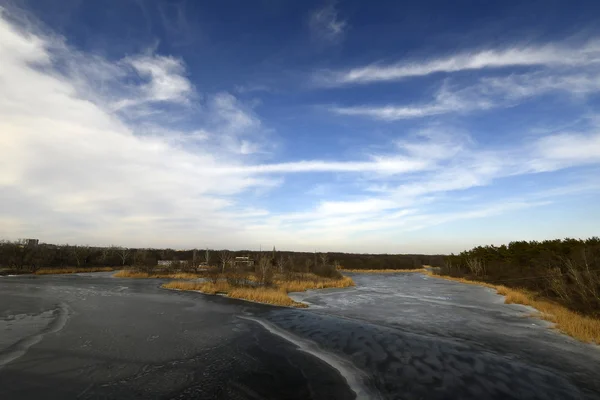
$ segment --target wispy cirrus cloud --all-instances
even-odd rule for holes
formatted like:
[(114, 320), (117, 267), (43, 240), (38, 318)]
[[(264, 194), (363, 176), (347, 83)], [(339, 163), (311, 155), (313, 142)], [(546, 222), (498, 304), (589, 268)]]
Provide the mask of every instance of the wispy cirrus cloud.
[(186, 76), (185, 66), (182, 60), (177, 58), (152, 54), (125, 57), (119, 64), (123, 65), (123, 68), (131, 67), (143, 83), (138, 83), (134, 85), (135, 97), (127, 99), (122, 99), (114, 104), (115, 110), (147, 103), (164, 102), (183, 104), (189, 104), (195, 93), (194, 87)]
[(379, 105), (333, 106), (328, 108), (331, 112), (341, 115), (362, 116), (385, 121), (422, 118), (452, 113), (465, 114), (476, 111), (513, 106), (534, 97), (554, 93), (563, 93), (577, 100), (584, 98), (589, 95), (600, 92), (600, 74), (597, 67), (589, 67), (583, 68), (568, 69), (559, 71), (545, 70), (526, 73), (514, 73), (507, 76), (483, 77), (471, 83), (462, 86), (454, 85), (448, 80), (441, 84), (440, 89), (436, 92), (432, 101), (424, 103), (393, 104)]
[(309, 20), (309, 27), (314, 40), (315, 40), (322, 44), (332, 44), (339, 43), (344, 37), (345, 31), (347, 28), (347, 22), (339, 17), (339, 14), (334, 1), (329, 1), (326, 5), (313, 11), (310, 15)]
[(335, 71), (320, 71), (315, 74), (314, 81), (325, 86), (340, 86), (352, 84), (366, 84), (370, 83), (395, 81), (413, 77), (425, 76), (437, 73), (454, 73), (462, 71), (514, 67), (569, 67), (596, 64), (600, 63), (600, 41), (594, 40), (581, 45), (563, 44), (549, 44), (537, 46), (512, 47), (498, 50), (494, 49), (465, 52), (438, 58), (418, 61), (403, 61), (392, 64), (375, 63), (370, 65)]
[(269, 215), (250, 227), (258, 232), (267, 231), (285, 232), (293, 228), (295, 240), (308, 242), (315, 234), (325, 235), (335, 243), (339, 235), (350, 242), (353, 233), (361, 233), (361, 238), (375, 237), (389, 230), (396, 232), (410, 232), (427, 228), (431, 226), (463, 220), (489, 217), (529, 208), (537, 208), (551, 205), (556, 198), (572, 193), (598, 192), (598, 184), (592, 174), (586, 177), (579, 175), (579, 181), (565, 187), (510, 194), (501, 197), (477, 199), (473, 201), (456, 201), (456, 210), (448, 211), (446, 205), (438, 211), (436, 205), (447, 200), (450, 193), (453, 199), (461, 192), (493, 185), (500, 180), (512, 177), (530, 175), (562, 170), (566, 168), (600, 163), (600, 128), (592, 124), (587, 130), (569, 133), (565, 132), (527, 140), (504, 149), (496, 149), (483, 147), (465, 133), (448, 131), (438, 126), (432, 126), (408, 139), (401, 139), (396, 142), (396, 151), (413, 160), (429, 160), (427, 167), (409, 175), (402, 175), (398, 182), (376, 174), (361, 175), (364, 188), (361, 194), (341, 196), (339, 200), (321, 200), (310, 210)]
[(425, 159), (412, 159), (401, 156), (388, 157), (390, 156), (372, 156), (370, 160), (366, 161), (337, 161), (309, 160), (292, 162), (250, 165), (250, 166), (228, 167), (216, 171), (232, 172), (245, 171), (257, 174), (292, 173), (327, 172), (363, 173), (394, 174), (398, 174), (424, 170), (430, 168), (430, 163)]

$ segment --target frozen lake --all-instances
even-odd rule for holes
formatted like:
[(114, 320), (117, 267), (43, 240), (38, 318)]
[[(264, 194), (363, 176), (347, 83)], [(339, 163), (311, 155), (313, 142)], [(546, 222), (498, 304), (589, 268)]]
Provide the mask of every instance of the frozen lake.
[(489, 289), (432, 278), (419, 274), (353, 275), (357, 288), (298, 293), (293, 296), (312, 305), (306, 310), (275, 308), (219, 297), (160, 289), (161, 280), (136, 280), (112, 278), (109, 273), (62, 276), (22, 277), (0, 277), (0, 399), (38, 398), (126, 398), (343, 399), (360, 398), (419, 399), (600, 399), (600, 382), (596, 379), (600, 366), (600, 348), (580, 343), (547, 328), (546, 323), (527, 316), (532, 312), (525, 307), (503, 304), (503, 298)]

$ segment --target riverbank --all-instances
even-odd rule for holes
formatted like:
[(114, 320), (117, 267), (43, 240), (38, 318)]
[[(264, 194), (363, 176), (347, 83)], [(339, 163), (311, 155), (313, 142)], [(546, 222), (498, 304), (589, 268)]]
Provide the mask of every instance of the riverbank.
[(421, 272), (426, 272), (426, 268), (420, 268), (416, 269), (340, 269), (339, 272), (362, 273), (398, 273)]
[(435, 274), (430, 271), (424, 272), (429, 276), (463, 283), (483, 286), (494, 289), (501, 295), (505, 296), (505, 304), (519, 304), (529, 306), (535, 308), (538, 312), (537, 316), (542, 319), (553, 323), (555, 328), (563, 333), (583, 342), (590, 343), (600, 344), (600, 319), (585, 316), (571, 310), (562, 305), (545, 298), (536, 293), (522, 289), (512, 288), (502, 285), (498, 285), (486, 282)]
[(100, 272), (107, 272), (114, 271), (116, 268), (108, 267), (83, 267), (85, 268), (77, 267), (72, 267), (70, 268), (62, 268), (44, 269), (40, 269), (34, 272), (35, 275), (41, 275), (64, 274), (83, 273)]
[(205, 275), (198, 273), (174, 272), (165, 272), (149, 273), (132, 270), (125, 269), (118, 272), (113, 275), (114, 277), (121, 278), (153, 279), (198, 279), (204, 277)]

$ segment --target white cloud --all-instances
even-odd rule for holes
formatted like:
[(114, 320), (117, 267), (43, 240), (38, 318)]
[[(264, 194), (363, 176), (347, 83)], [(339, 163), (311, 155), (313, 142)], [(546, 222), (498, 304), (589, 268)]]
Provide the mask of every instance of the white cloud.
[(558, 72), (545, 70), (499, 77), (484, 77), (469, 85), (459, 88), (451, 86), (448, 82), (443, 83), (431, 102), (422, 104), (398, 105), (364, 105), (345, 107), (338, 106), (329, 108), (334, 113), (342, 115), (363, 116), (384, 121), (391, 121), (426, 117), (452, 113), (464, 114), (478, 110), (487, 110), (495, 108), (512, 106), (533, 97), (555, 92), (565, 93), (576, 100), (580, 100), (591, 94), (600, 92), (600, 74), (596, 67), (563, 70)]
[(432, 226), (455, 221), (488, 217), (503, 214), (507, 212), (530, 208), (535, 208), (548, 205), (552, 203), (551, 201), (511, 200), (509, 201), (504, 201), (497, 203), (478, 207), (477, 209), (466, 211), (460, 211), (452, 213), (437, 213), (420, 215), (406, 219), (407, 231), (420, 230)]
[[(76, 52), (64, 46), (57, 51), (51, 38), (29, 32), (22, 33), (4, 19), (0, 17), (0, 119), (0, 146), (3, 150), (0, 166), (1, 207), (0, 218), (3, 237), (31, 235), (52, 241), (88, 241), (100, 244), (118, 242), (128, 245), (191, 245), (191, 238), (213, 241), (215, 246), (228, 238), (234, 243), (244, 240), (234, 228), (245, 213), (232, 217), (227, 210), (236, 205), (234, 196), (255, 188), (273, 185), (273, 180), (253, 177), (241, 168), (224, 175), (222, 166), (240, 165), (240, 161), (225, 147), (214, 153), (173, 146), (172, 134), (177, 132), (201, 140), (212, 140), (212, 135), (202, 130), (181, 132), (155, 125), (130, 124), (112, 111), (108, 100), (124, 93), (109, 91), (95, 79), (104, 75), (110, 81), (119, 79), (122, 68), (119, 61), (115, 69), (108, 61)], [(127, 89), (125, 94), (137, 101), (165, 101), (180, 103), (190, 95), (191, 86), (175, 77), (181, 72), (178, 61), (160, 56), (142, 56), (134, 65), (147, 76), (139, 85)], [(236, 111), (234, 99), (218, 94), (214, 99), (214, 110), (223, 110), (211, 128), (218, 130), (221, 125), (226, 132), (247, 129), (251, 119)], [(85, 80), (87, 68), (99, 60), (95, 73)], [(53, 68), (59, 62), (69, 68)]]
[(309, 21), (309, 26), (313, 37), (321, 43), (336, 43), (343, 39), (345, 31), (347, 27), (347, 22), (340, 19), (334, 2), (331, 2), (323, 7), (316, 10), (311, 13)]
[(381, 120), (390, 121), (402, 119), (418, 118), (428, 116), (436, 115), (445, 113), (449, 111), (447, 106), (440, 104), (434, 104), (432, 105), (425, 105), (416, 107), (410, 106), (396, 106), (392, 105), (380, 106), (364, 106), (342, 107), (331, 107), (330, 110), (335, 113), (342, 115), (361, 116), (365, 116)]
[[(428, 168), (411, 175), (403, 175), (399, 183), (383, 178), (384, 184), (369, 184), (380, 181), (381, 176), (377, 174), (362, 175), (362, 179), (366, 186), (362, 195), (349, 196), (341, 192), (336, 200), (322, 200), (308, 211), (273, 214), (251, 228), (260, 231), (282, 232), (293, 230), (294, 240), (300, 243), (309, 243), (312, 236), (326, 237), (329, 244), (333, 246), (339, 245), (339, 241), (358, 244), (352, 237), (360, 232), (361, 241), (396, 233), (400, 234), (433, 226), (462, 220), (494, 216), (522, 209), (546, 206), (556, 197), (566, 195), (562, 188), (544, 189), (538, 192), (524, 193), (517, 199), (508, 194), (499, 197), (461, 200), (456, 195), (462, 191), (491, 185), (498, 180), (512, 176), (554, 171), (569, 167), (600, 162), (599, 134), (594, 130), (571, 134), (552, 135), (526, 141), (515, 146), (504, 149), (486, 149), (463, 133), (444, 130), (437, 126), (433, 126), (407, 139), (397, 141), (397, 149), (410, 159), (429, 159)], [(576, 183), (568, 192), (597, 191), (598, 187), (595, 177), (588, 177), (588, 181)], [(453, 211), (445, 211), (446, 206), (436, 209), (436, 205), (446, 201), (454, 201), (454, 207), (465, 204)]]
[(538, 140), (535, 145), (535, 151), (538, 157), (531, 162), (537, 170), (544, 171), (553, 170), (578, 165), (596, 163), (600, 162), (600, 128), (599, 130), (585, 133), (576, 132), (570, 133), (563, 133), (547, 136)]
[(373, 156), (370, 161), (352, 161), (344, 162), (312, 160), (282, 163), (264, 164), (253, 165), (234, 167), (228, 167), (217, 170), (221, 172), (232, 173), (240, 171), (245, 171), (249, 173), (258, 174), (289, 173), (326, 172), (341, 172), (364, 173), (372, 172), (382, 174), (397, 174), (425, 170), (429, 168), (430, 164), (427, 160), (413, 159), (402, 157)]
[(540, 46), (516, 47), (499, 50), (483, 50), (461, 53), (445, 57), (422, 61), (402, 62), (389, 65), (376, 64), (339, 71), (319, 72), (315, 77), (316, 82), (326, 85), (334, 86), (352, 84), (380, 82), (400, 80), (411, 77), (425, 76), (436, 73), (451, 73), (463, 71), (493, 68), (533, 66), (575, 66), (596, 64), (600, 63), (600, 42), (592, 41), (580, 46), (576, 46), (569, 44), (559, 45), (551, 44)]
[(271, 92), (275, 90), (269, 86), (261, 84), (245, 84), (243, 85), (236, 85), (234, 90), (238, 93), (243, 94), (258, 92)]
[(185, 67), (182, 60), (171, 57), (150, 54), (124, 58), (122, 62), (126, 65), (130, 65), (142, 79), (144, 83), (136, 87), (140, 92), (136, 98), (137, 101), (154, 102), (170, 102), (184, 104), (188, 104), (194, 92), (193, 84), (185, 77)]

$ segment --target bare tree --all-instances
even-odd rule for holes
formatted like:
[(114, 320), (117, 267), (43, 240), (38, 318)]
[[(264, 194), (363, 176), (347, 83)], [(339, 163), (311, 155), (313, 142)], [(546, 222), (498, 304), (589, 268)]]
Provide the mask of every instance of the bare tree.
[(191, 264), (190, 266), (188, 262), (188, 264), (190, 268), (195, 270), (197, 267), (197, 249), (194, 249), (193, 251)]
[(571, 301), (571, 297), (568, 284), (563, 273), (559, 267), (555, 267), (549, 270), (549, 275), (547, 279), (551, 290), (561, 299), (568, 302)]
[(451, 259), (448, 258), (444, 260), (444, 266), (443, 264), (442, 272), (445, 274), (452, 275), (455, 269), (457, 270), (459, 269), (454, 267), (456, 267), (453, 263)]
[(303, 272), (309, 272), (311, 271), (311, 267), (313, 267), (313, 260), (309, 258), (308, 257), (305, 261), (304, 265), (305, 271)]
[(287, 260), (282, 256), (277, 259), (276, 258), (276, 263), (277, 269), (280, 274), (283, 274), (286, 268), (287, 264)]
[(87, 246), (71, 246), (69, 250), (71, 255), (75, 261), (77, 265), (77, 267), (81, 267), (82, 265), (87, 263), (87, 259), (90, 253), (90, 247), (86, 245)]
[(257, 280), (260, 285), (267, 286), (271, 284), (273, 279), (273, 270), (272, 261), (270, 257), (266, 255), (261, 255), (255, 265), (255, 273)]
[(296, 263), (296, 259), (293, 255), (289, 255), (287, 259), (287, 264), (286, 264), (288, 271), (292, 272), (296, 272), (296, 267), (297, 269)]
[(476, 276), (481, 276), (485, 274), (485, 268), (484, 264), (480, 259), (476, 258), (467, 258), (466, 261), (466, 265), (470, 272)]
[(328, 259), (328, 255), (326, 253), (322, 253), (318, 255), (322, 266), (327, 266), (329, 263)]
[(31, 249), (26, 244), (26, 239), (19, 239), (11, 244), (11, 263), (13, 267), (20, 270), (25, 269), (27, 262), (28, 255)]
[(138, 249), (134, 254), (134, 261), (133, 261), (135, 268), (143, 272), (151, 273), (154, 268), (155, 260), (152, 259), (148, 251), (144, 249)]
[(131, 253), (130, 249), (129, 249), (125, 247), (115, 247), (114, 249), (117, 254), (121, 260), (122, 262), (122, 266), (124, 266), (128, 258), (130, 257)]
[(205, 261), (207, 266), (209, 265), (210, 257), (210, 253), (208, 248), (207, 247), (205, 254)]
[(589, 268), (589, 264), (587, 258), (586, 250), (583, 248), (583, 254), (582, 265), (578, 266), (576, 262), (568, 258), (563, 258), (563, 263), (567, 271), (567, 276), (573, 284), (573, 288), (572, 291), (576, 293), (582, 303), (586, 304), (589, 306), (600, 303), (600, 274), (596, 271)]
[(219, 255), (219, 257), (221, 264), (222, 273), (224, 274), (225, 272), (226, 267), (232, 262), (233, 257), (231, 253), (227, 250), (222, 250)]
[(101, 249), (101, 259), (103, 264), (106, 264), (108, 259), (110, 258), (113, 252), (113, 246), (109, 246), (111, 247), (105, 247)]

